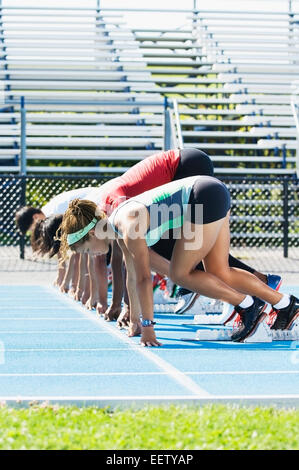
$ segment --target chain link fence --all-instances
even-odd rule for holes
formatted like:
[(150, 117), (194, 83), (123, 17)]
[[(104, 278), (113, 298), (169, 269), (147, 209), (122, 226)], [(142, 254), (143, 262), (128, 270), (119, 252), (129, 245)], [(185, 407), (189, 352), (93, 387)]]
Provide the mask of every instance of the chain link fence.
[[(231, 223), (231, 237), (232, 253), (261, 270), (278, 271), (283, 268), (282, 264), (288, 261), (287, 268), (299, 273), (299, 205), (298, 180), (291, 178), (269, 178), (221, 177), (222, 181), (227, 185), (230, 191), (232, 200)], [(25, 204), (41, 208), (53, 197), (61, 192), (86, 186), (98, 186), (112, 177), (68, 176), (30, 176), (26, 177), (0, 175), (0, 182), (1, 199), (0, 206), (0, 245), (1, 259), (15, 259), (21, 257), (30, 258), (29, 238), (22, 238), (16, 229), (14, 220), (16, 209)]]

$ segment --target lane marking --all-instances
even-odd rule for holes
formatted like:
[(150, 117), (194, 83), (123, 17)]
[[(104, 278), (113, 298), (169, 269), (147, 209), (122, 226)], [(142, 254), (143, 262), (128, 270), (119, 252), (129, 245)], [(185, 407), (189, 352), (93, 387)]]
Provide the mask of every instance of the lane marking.
[(129, 401), (136, 400), (142, 403), (146, 400), (151, 401), (155, 401), (168, 402), (168, 400), (176, 400), (181, 401), (183, 400), (191, 403), (195, 403), (199, 401), (206, 402), (212, 402), (233, 401), (237, 400), (241, 402), (248, 400), (248, 401), (263, 400), (278, 400), (283, 403), (287, 402), (289, 400), (299, 400), (299, 394), (286, 394), (284, 395), (279, 394), (275, 395), (227, 395), (207, 397), (196, 397), (188, 395), (167, 395), (163, 396), (157, 395), (146, 395), (142, 396), (138, 395), (107, 396), (68, 396), (64, 397), (43, 395), (39, 396), (0, 396), (0, 400), (4, 401), (20, 403), (27, 401), (32, 403), (41, 401), (46, 402), (76, 402), (80, 403), (84, 402), (103, 401), (102, 405), (109, 404), (120, 401), (120, 405), (125, 405), (124, 399)]
[(5, 350), (8, 352), (31, 352), (29, 353), (36, 352), (74, 352), (79, 351), (77, 352), (88, 351), (86, 352), (95, 351), (127, 351), (127, 348), (116, 347), (114, 348), (61, 348), (11, 348), (11, 349), (6, 347)]
[(0, 374), (0, 378), (3, 377), (53, 377), (57, 376), (58, 377), (62, 376), (71, 377), (77, 377), (107, 376), (128, 376), (126, 375), (133, 376), (155, 376), (155, 375), (167, 377), (169, 375), (165, 372), (108, 372), (90, 372), (92, 373), (84, 372), (77, 372), (73, 373), (6, 373)]
[(1, 335), (8, 334), (27, 334), (25, 335), (32, 334), (62, 334), (92, 334), (106, 334), (106, 332), (104, 331), (99, 331), (95, 332), (94, 330), (46, 330), (38, 331), (40, 330), (28, 330), (24, 331), (20, 330), (1, 330), (0, 328), (0, 333)]
[[(27, 299), (25, 303), (23, 299), (21, 300), (26, 304), (24, 305), (19, 305), (20, 302), (18, 302), (18, 305), (15, 305), (16, 302), (12, 302), (11, 304), (7, 304), (2, 302), (1, 301), (0, 312), (6, 310), (4, 309), (10, 308), (13, 310), (38, 310), (36, 311), (43, 310), (52, 310), (54, 307), (56, 311), (57, 310), (70, 311), (72, 309), (65, 306), (61, 306), (57, 305), (57, 301), (56, 301), (52, 303), (47, 301), (48, 300), (43, 300), (43, 305), (39, 306), (34, 305), (30, 306), (29, 302), (30, 302), (34, 301), (36, 304), (36, 299)], [(97, 309), (93, 308), (94, 312)], [(69, 297), (74, 302), (75, 304), (75, 301)]]
[(85, 321), (85, 319), (80, 318), (64, 317), (58, 317), (60, 316), (54, 317), (30, 317), (32, 318), (26, 317), (13, 317), (15, 318), (7, 317), (1, 317), (0, 315), (0, 320), (11, 321), (52, 321), (61, 320), (75, 322), (81, 321)]
[[(124, 376), (128, 375), (133, 376), (168, 376), (168, 372), (164, 372), (159, 372), (77, 372), (69, 373), (71, 372), (53, 373), (0, 373), (0, 378), (3, 377), (46, 377), (65, 376), (69, 377), (84, 376), (88, 377), (95, 376)], [(242, 374), (247, 375), (247, 373), (245, 372), (218, 372), (214, 373), (210, 372), (185, 372), (186, 375), (237, 375)], [(264, 372), (250, 372), (248, 375), (260, 374), (277, 374), (281, 375), (282, 373), (287, 374), (299, 374), (299, 371), (268, 371)]]
[(64, 297), (61, 298), (56, 290), (48, 286), (49, 291), (51, 292), (63, 302), (73, 306), (73, 308), (79, 311), (99, 326), (101, 325), (104, 328), (111, 334), (116, 337), (129, 346), (130, 349), (135, 351), (142, 355), (152, 362), (158, 367), (167, 373), (168, 376), (170, 377), (186, 389), (193, 393), (196, 397), (211, 397), (211, 394), (196, 384), (192, 379), (163, 359), (157, 356), (147, 348), (141, 346), (136, 344), (128, 337), (104, 320), (96, 317), (82, 307), (73, 303), (73, 301)]

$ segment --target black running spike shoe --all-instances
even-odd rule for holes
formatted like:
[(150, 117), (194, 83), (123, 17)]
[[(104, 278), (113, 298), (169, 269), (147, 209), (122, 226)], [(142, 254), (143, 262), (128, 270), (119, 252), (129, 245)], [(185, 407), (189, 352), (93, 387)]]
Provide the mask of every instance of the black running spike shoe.
[(292, 295), (290, 297), (290, 304), (286, 307), (282, 309), (275, 309), (273, 306), (273, 311), (277, 313), (276, 319), (270, 329), (277, 330), (281, 330), (290, 329), (293, 323), (299, 316), (299, 299)]
[(264, 312), (267, 304), (263, 301), (258, 298), (253, 297), (254, 302), (249, 308), (243, 309), (236, 305), (235, 309), (239, 314), (241, 319), (241, 323), (240, 327), (235, 330), (231, 336), (231, 340), (237, 342), (242, 342), (255, 331), (259, 323), (264, 319), (266, 315)]

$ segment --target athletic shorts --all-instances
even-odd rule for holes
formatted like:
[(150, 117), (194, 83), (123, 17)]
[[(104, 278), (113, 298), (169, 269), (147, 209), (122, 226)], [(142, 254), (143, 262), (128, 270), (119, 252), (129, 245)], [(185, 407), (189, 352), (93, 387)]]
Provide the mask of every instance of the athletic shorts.
[[(208, 224), (224, 218), (230, 209), (230, 195), (228, 189), (221, 181), (216, 178), (208, 176), (202, 176), (196, 180), (192, 187), (188, 203), (189, 208), (186, 219), (195, 224)], [(196, 210), (198, 208), (201, 210)]]

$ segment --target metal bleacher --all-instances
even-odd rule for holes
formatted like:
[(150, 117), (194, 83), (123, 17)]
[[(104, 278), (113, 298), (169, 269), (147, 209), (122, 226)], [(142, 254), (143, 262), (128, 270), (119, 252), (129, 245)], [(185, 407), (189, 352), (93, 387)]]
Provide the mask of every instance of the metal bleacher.
[[(299, 78), (299, 12), (271, 12), (270, 2), (268, 12), (182, 10), (182, 28), (129, 28), (119, 10), (79, 8), (60, 9), (2, 7), (0, 25), (0, 76), (4, 87), (0, 118), (0, 172), (19, 172), (22, 149), (20, 143), (21, 124), (20, 113), (20, 98), (24, 96), (26, 112), (26, 163), (28, 172), (54, 171), (65, 172), (121, 172), (133, 163), (168, 145), (195, 146), (210, 154), (218, 174), (258, 174), (295, 175), (298, 158), (296, 125), (291, 105), (292, 82)], [(173, 106), (173, 123), (167, 127), (165, 123), (165, 102)], [(165, 139), (165, 132), (176, 127), (176, 139)], [(144, 10), (144, 14), (160, 14), (148, 11)]]
[(186, 146), (194, 145), (208, 152), (214, 162), (217, 173), (290, 174), (294, 174), (296, 170), (296, 128), (291, 106), (292, 82), (299, 74), (299, 14), (271, 12), (270, 7), (268, 12), (228, 11), (211, 11), (195, 10), (189, 15), (190, 31), (183, 31), (135, 30), (136, 37), (139, 41), (142, 50), (169, 50), (175, 56), (185, 48), (185, 60), (174, 64), (164, 62), (165, 70), (160, 67), (150, 67), (154, 78), (164, 96), (176, 98), (178, 104), (183, 141)]
[(119, 14), (103, 13), (94, 9), (80, 8), (59, 9), (35, 8), (2, 8), (0, 28), (0, 75), (3, 85), (4, 100), (0, 115), (0, 171), (19, 172), (21, 155), (20, 134), (21, 130), (20, 113), (20, 98), (24, 96), (26, 112), (26, 172), (52, 171), (58, 168), (60, 172), (122, 172), (124, 167), (118, 162), (139, 160), (163, 146), (163, 98), (153, 92), (156, 86), (146, 66), (137, 42)]

